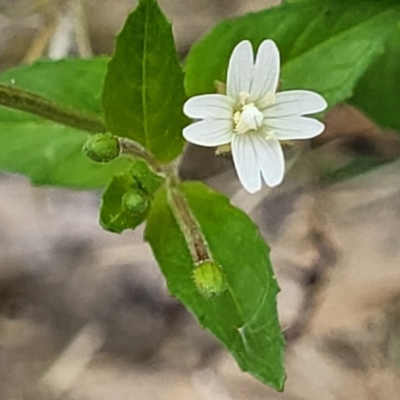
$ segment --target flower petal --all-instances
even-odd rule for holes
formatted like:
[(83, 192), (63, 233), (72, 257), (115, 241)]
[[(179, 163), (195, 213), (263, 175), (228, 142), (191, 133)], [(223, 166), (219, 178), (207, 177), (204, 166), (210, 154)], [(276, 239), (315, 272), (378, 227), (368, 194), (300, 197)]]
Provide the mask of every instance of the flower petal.
[(190, 125), (183, 129), (183, 135), (186, 140), (194, 144), (209, 147), (219, 146), (230, 142), (233, 134), (233, 124), (232, 120), (219, 119), (207, 119)]
[(271, 40), (265, 40), (260, 44), (258, 51), (254, 68), (252, 84), (250, 90), (250, 101), (256, 102), (258, 107), (261, 109), (268, 105), (271, 99), (267, 95), (271, 93), (275, 93), (277, 88), (279, 78), (280, 66), (280, 58), (279, 51), (275, 43)]
[(188, 117), (202, 119), (232, 119), (233, 115), (234, 100), (227, 96), (219, 94), (207, 94), (193, 97), (186, 101), (183, 111)]
[(278, 140), (274, 139), (266, 139), (260, 135), (253, 135), (252, 140), (256, 151), (258, 163), (263, 178), (266, 184), (271, 187), (274, 187), (278, 185), (283, 181), (285, 169), (285, 162), (282, 148)]
[(264, 119), (264, 124), (267, 128), (269, 130), (273, 132), (275, 137), (279, 140), (286, 140), (309, 139), (319, 135), (323, 132), (325, 125), (321, 122), (315, 119), (301, 116), (291, 116), (293, 117), (279, 118), (268, 118)]
[(327, 102), (322, 96), (315, 92), (303, 90), (295, 90), (291, 91), (281, 92), (276, 94), (276, 103), (263, 110), (264, 117), (286, 117), (296, 115), (310, 114), (320, 112), (327, 108)]
[(232, 152), (234, 164), (240, 181), (244, 188), (250, 193), (254, 193), (260, 190), (262, 185), (259, 166), (258, 167), (256, 150), (251, 139), (253, 135), (245, 134), (240, 135), (234, 135), (232, 142)]
[(239, 100), (239, 95), (241, 92), (250, 93), (250, 88), (253, 71), (254, 65), (253, 67), (254, 58), (252, 46), (249, 41), (245, 40), (238, 44), (233, 51), (229, 61), (227, 77), (227, 95), (237, 101)]

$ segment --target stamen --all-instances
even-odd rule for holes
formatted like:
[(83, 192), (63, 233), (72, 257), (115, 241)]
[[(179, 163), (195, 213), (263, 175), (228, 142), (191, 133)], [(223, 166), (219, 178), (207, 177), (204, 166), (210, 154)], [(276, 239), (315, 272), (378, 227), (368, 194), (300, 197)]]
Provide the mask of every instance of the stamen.
[(236, 126), (239, 124), (241, 116), (241, 111), (236, 111), (233, 116), (234, 126), (235, 124), (235, 128), (236, 130)]
[(255, 131), (259, 129), (263, 123), (264, 117), (257, 107), (252, 102), (243, 106), (241, 110), (234, 113), (233, 117), (234, 127), (234, 131), (240, 134), (248, 133), (246, 132), (250, 131)]

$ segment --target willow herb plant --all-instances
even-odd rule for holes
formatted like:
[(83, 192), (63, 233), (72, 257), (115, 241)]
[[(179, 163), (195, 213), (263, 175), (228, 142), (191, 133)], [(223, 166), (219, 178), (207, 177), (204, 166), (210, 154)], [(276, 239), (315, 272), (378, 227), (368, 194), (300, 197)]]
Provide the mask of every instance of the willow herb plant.
[(285, 165), (281, 142), (312, 139), (323, 131), (322, 112), (347, 99), (380, 124), (395, 129), (400, 129), (399, 105), (400, 81), (400, 6), (396, 0), (309, 0), (287, 1), (279, 6), (220, 23), (191, 49), (182, 69), (176, 52), (171, 27), (155, 0), (139, 0), (139, 5), (129, 16), (117, 39), (113, 56), (88, 59), (43, 60), (29, 66), (21, 66), (0, 74), (0, 166), (2, 170), (26, 174), (35, 185), (49, 185), (80, 189), (105, 187), (100, 210), (100, 223), (105, 229), (119, 233), (145, 223), (145, 239), (151, 246), (172, 295), (176, 296), (227, 348), (243, 370), (278, 390), (283, 390), (285, 378), (283, 358), (284, 340), (277, 316), (276, 297), (279, 290), (269, 258), (269, 249), (255, 225), (245, 213), (232, 206), (226, 197), (199, 182), (181, 182), (177, 172), (177, 162), (184, 149), (185, 140), (202, 146), (223, 147), (220, 151), (231, 152), (239, 180), (249, 193), (260, 191), (264, 182), (273, 188), (284, 180)]

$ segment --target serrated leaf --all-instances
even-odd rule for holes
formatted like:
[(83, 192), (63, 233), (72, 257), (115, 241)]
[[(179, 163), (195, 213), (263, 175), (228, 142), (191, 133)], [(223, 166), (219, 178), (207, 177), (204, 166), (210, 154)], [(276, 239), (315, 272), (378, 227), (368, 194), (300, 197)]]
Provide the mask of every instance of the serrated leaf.
[(326, 98), (331, 106), (351, 96), (354, 85), (371, 63), (382, 52), (385, 41), (394, 28), (400, 17), (399, 6), (373, 1), (364, 1), (361, 10), (360, 5), (333, 0), (287, 3), (276, 7), (221, 23), (191, 50), (186, 63), (186, 88), (189, 95), (213, 92), (215, 80), (225, 81), (228, 59), (235, 45), (242, 40), (247, 39), (251, 40), (256, 49), (263, 39), (271, 38), (276, 41), (280, 50), (282, 64), (281, 89), (305, 89), (317, 91)]
[(201, 324), (212, 332), (227, 348), (235, 358), (242, 369), (249, 372), (263, 382), (282, 390), (285, 377), (283, 366), (283, 352), (284, 342), (277, 316), (276, 297), (279, 289), (274, 277), (269, 257), (269, 249), (260, 235), (256, 226), (244, 213), (230, 205), (227, 198), (213, 191), (200, 183), (186, 183), (181, 186), (190, 207), (201, 228), (215, 261), (221, 266), (226, 278), (228, 290), (218, 296), (207, 298), (198, 291), (193, 279), (194, 264), (184, 238), (167, 202), (165, 190), (158, 191), (147, 221), (145, 239), (149, 242), (167, 280), (168, 287), (171, 293), (182, 301), (196, 316)]
[[(103, 195), (100, 211), (100, 224), (106, 229), (113, 232), (120, 233), (127, 229), (134, 229), (144, 221), (150, 209), (153, 194), (157, 191), (164, 181), (163, 178), (155, 174), (143, 160), (137, 159), (133, 159), (131, 168), (128, 172), (115, 175)], [(137, 210), (137, 203), (135, 213), (128, 209), (124, 203), (124, 196), (133, 190), (137, 194), (139, 194), (142, 199), (148, 206), (145, 206), (143, 210)]]
[(170, 161), (179, 155), (183, 147), (182, 129), (187, 122), (182, 112), (182, 106), (185, 99), (183, 84), (183, 74), (178, 61), (170, 24), (163, 14), (155, 0), (140, 0), (138, 8), (130, 14), (121, 32), (118, 36), (114, 54), (109, 64), (103, 92), (103, 102), (108, 128), (113, 134), (130, 138), (141, 144), (161, 162), (166, 162)]
[[(33, 183), (43, 185), (55, 185), (81, 189), (105, 186), (115, 172), (122, 171), (130, 168), (131, 160), (120, 158), (104, 165), (92, 162), (83, 154), (82, 149), (83, 144), (87, 138), (86, 132), (68, 127), (22, 112), (0, 107), (0, 169), (5, 171), (21, 173), (29, 177)], [(106, 68), (107, 59), (103, 58), (89, 60), (71, 59), (59, 61), (41, 61), (30, 66), (25, 66), (12, 69), (0, 74), (0, 82), (14, 86), (38, 94), (67, 107), (100, 115), (101, 107), (99, 96)]]
[(366, 113), (371, 118), (383, 127), (390, 128), (400, 131), (400, 26), (396, 30), (387, 44), (385, 53), (370, 67), (355, 89), (354, 95), (350, 102)]

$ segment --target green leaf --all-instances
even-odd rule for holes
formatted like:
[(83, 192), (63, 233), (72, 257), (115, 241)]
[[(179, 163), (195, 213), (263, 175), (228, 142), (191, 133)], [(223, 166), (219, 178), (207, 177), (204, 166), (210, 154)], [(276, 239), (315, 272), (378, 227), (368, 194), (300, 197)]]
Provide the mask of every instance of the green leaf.
[(101, 116), (102, 110), (100, 95), (109, 58), (103, 57), (90, 59), (66, 59), (58, 61), (44, 60), (39, 61), (32, 65), (25, 65), (14, 68), (0, 74), (0, 82), (6, 84), (34, 93), (38, 94), (56, 102), (58, 104), (75, 109), (94, 113)]
[(371, 63), (383, 51), (384, 43), (393, 30), (400, 17), (399, 5), (391, 5), (373, 1), (364, 1), (361, 10), (359, 4), (349, 4), (345, 2), (333, 0), (287, 3), (276, 7), (221, 23), (191, 50), (186, 63), (186, 88), (189, 95), (213, 92), (215, 80), (225, 81), (228, 61), (231, 53), (236, 44), (245, 39), (251, 40), (256, 49), (264, 39), (270, 38), (276, 41), (281, 52), (282, 70), (282, 89), (303, 89), (313, 90), (322, 94), (332, 106), (351, 96), (354, 85)]
[(383, 127), (390, 128), (400, 131), (400, 31), (400, 27), (398, 26), (396, 32), (391, 37), (389, 41), (385, 52), (368, 70), (364, 76), (359, 82), (355, 90), (351, 103), (366, 113), (366, 114)]
[(151, 195), (155, 193), (164, 182), (164, 178), (158, 175), (153, 172), (145, 161), (139, 159), (135, 159), (132, 161), (132, 165), (130, 169), (130, 172), (136, 182), (137, 186), (139, 187)]
[[(83, 144), (87, 138), (86, 132), (68, 127), (42, 119), (31, 114), (0, 107), (0, 170), (25, 174), (36, 184), (47, 185), (55, 185), (81, 189), (105, 186), (115, 172), (130, 169), (131, 161), (122, 157), (104, 165), (93, 162), (86, 157), (82, 151)], [(73, 59), (58, 61), (41, 61), (30, 66), (25, 66), (12, 69), (0, 74), (0, 82), (14, 86), (41, 95), (62, 105), (82, 111), (86, 111), (97, 115), (101, 115), (101, 104), (99, 96), (106, 69), (107, 58), (98, 58), (89, 60)]]
[(143, 160), (135, 159), (129, 172), (118, 174), (114, 177), (103, 195), (100, 213), (100, 224), (106, 229), (113, 232), (120, 233), (124, 230), (129, 229), (134, 229), (145, 220), (150, 208), (153, 195), (164, 182), (163, 178), (155, 174)]
[(194, 216), (198, 221), (214, 259), (225, 274), (228, 290), (217, 296), (207, 298), (197, 289), (193, 276), (195, 266), (184, 238), (168, 204), (165, 191), (161, 189), (157, 194), (147, 221), (145, 239), (149, 242), (165, 276), (171, 294), (180, 299), (197, 317), (202, 326), (210, 330), (227, 348), (235, 358), (242, 369), (249, 372), (263, 382), (282, 391), (285, 377), (283, 366), (283, 355), (284, 341), (277, 316), (276, 297), (279, 289), (274, 276), (269, 257), (269, 249), (260, 235), (256, 226), (243, 212), (230, 205), (227, 198), (213, 191), (200, 183), (187, 183), (180, 185)]
[(109, 64), (103, 92), (103, 102), (108, 128), (113, 134), (133, 139), (142, 145), (160, 161), (165, 162), (171, 161), (181, 153), (184, 142), (182, 135), (182, 130), (187, 121), (182, 112), (182, 106), (185, 99), (183, 84), (183, 74), (178, 61), (170, 24), (163, 14), (155, 0), (140, 0), (138, 8), (131, 13), (122, 31), (118, 36), (113, 57)]
[[(102, 202), (100, 212), (100, 223), (103, 228), (112, 232), (119, 233), (127, 229), (134, 229), (145, 220), (149, 210), (149, 200), (146, 194), (136, 188), (134, 179), (130, 173), (122, 173), (114, 176), (111, 182), (104, 193), (102, 198)], [(141, 205), (140, 209), (133, 213), (128, 210), (124, 205), (124, 196), (128, 193), (135, 189), (137, 190), (136, 194), (141, 197)]]

